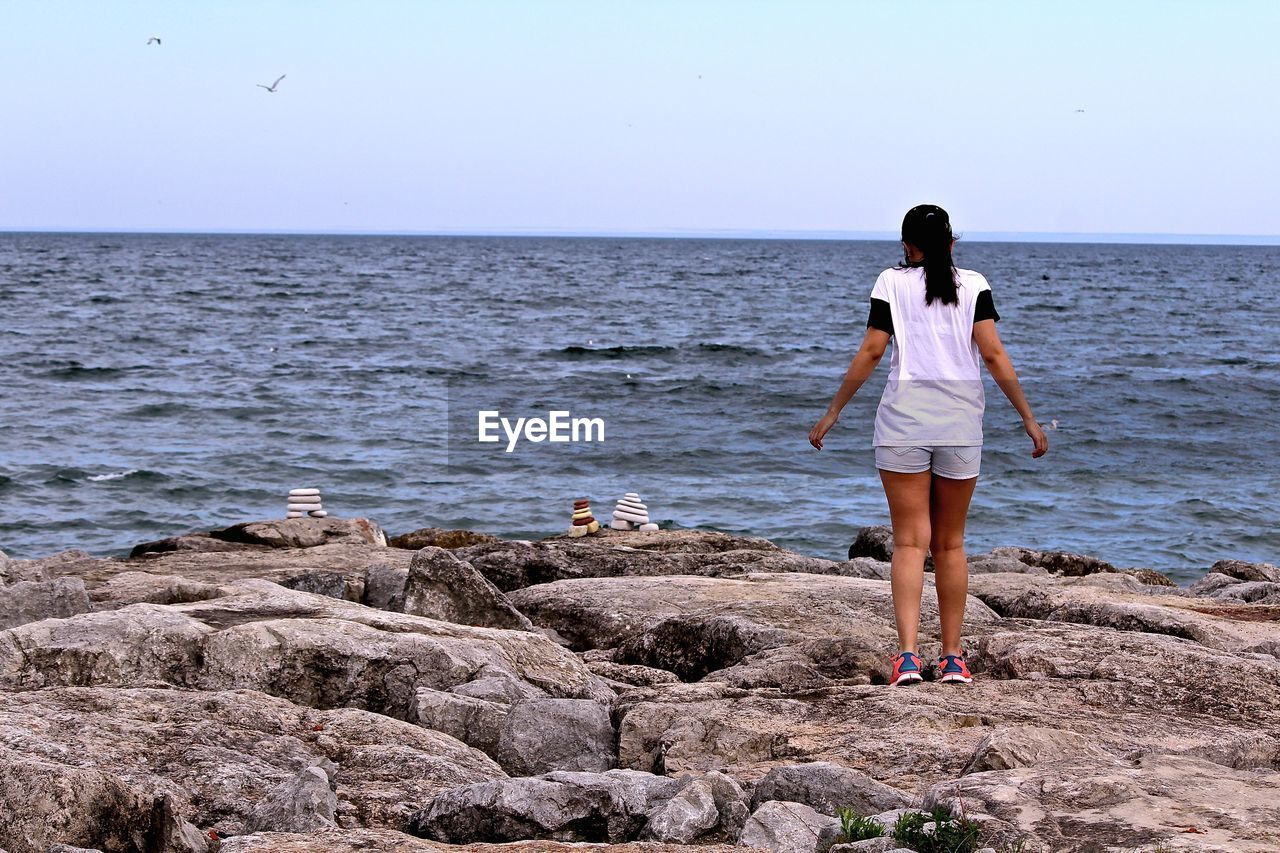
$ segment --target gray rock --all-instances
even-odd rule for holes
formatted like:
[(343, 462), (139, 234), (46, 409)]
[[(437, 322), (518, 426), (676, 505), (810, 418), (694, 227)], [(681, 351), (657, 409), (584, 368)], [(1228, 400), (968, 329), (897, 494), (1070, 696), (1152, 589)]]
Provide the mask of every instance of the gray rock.
[(142, 571), (127, 571), (112, 576), (95, 586), (88, 594), (94, 610), (111, 610), (137, 603), (166, 604), (175, 604), (212, 599), (225, 593), (219, 586), (177, 576), (158, 574)]
[(277, 580), (280, 585), (286, 588), (343, 600), (360, 601), (364, 599), (364, 583), (358, 581), (354, 584), (346, 572), (317, 570), (308, 570), (299, 574)]
[(0, 633), (0, 686), (22, 689), (71, 684), (81, 685), (159, 683), (204, 689), (255, 688), (313, 707), (362, 707), (403, 720), (408, 718), (418, 686), (446, 690), (478, 675), (507, 676), (571, 698), (611, 698), (614, 694), (573, 655), (534, 633), (466, 626), (371, 609), (354, 603), (288, 590), (267, 581), (245, 580), (214, 599), (175, 605), (135, 604), (125, 608), (27, 624)]
[(989, 574), (970, 577), (969, 592), (1005, 617), (1080, 623), (1131, 631), (1176, 636), (1213, 648), (1240, 649), (1256, 644), (1266, 629), (1255, 623), (1213, 617), (1203, 605), (1194, 609), (1186, 605), (1192, 598), (1164, 587), (1144, 585), (1128, 575), (1113, 573), (1092, 576), (1037, 578), (1013, 574)]
[(981, 574), (1003, 572), (1011, 572), (1023, 574), (1048, 575), (1049, 571), (1041, 566), (1031, 565), (1011, 556), (987, 553), (972, 555), (968, 558), (968, 569), (971, 574)]
[(503, 540), (490, 534), (462, 529), (445, 529), (433, 527), (427, 527), (389, 538), (387, 544), (391, 547), (416, 551), (426, 547), (439, 547), (451, 550), (481, 544), (500, 544)]
[(413, 719), (420, 725), (449, 735), (492, 756), (496, 755), (501, 728), (508, 713), (506, 705), (449, 692), (423, 687), (416, 691)]
[(646, 838), (670, 843), (687, 844), (716, 827), (720, 817), (711, 784), (702, 780), (694, 780), (683, 787), (677, 794), (649, 811), (644, 832)]
[(366, 578), (363, 603), (371, 607), (398, 612), (404, 612), (403, 594), (408, 574), (408, 568), (385, 563), (376, 563), (368, 567)]
[(1111, 754), (1093, 744), (1089, 739), (1070, 731), (1032, 726), (1010, 726), (996, 728), (980, 742), (963, 773), (1010, 769), (1017, 767), (1031, 766), (1058, 759), (1065, 754), (1091, 756), (1101, 764), (1113, 762)]
[(892, 527), (883, 525), (860, 527), (848, 551), (848, 558), (852, 560), (858, 557), (866, 557), (882, 562), (891, 562), (894, 549)]
[(461, 624), (532, 631), (532, 622), (514, 607), (504, 594), (471, 565), (457, 558), (452, 551), (436, 547), (427, 547), (417, 552), (410, 566), (403, 594), (403, 612)]
[(640, 552), (694, 555), (750, 551), (779, 553), (783, 550), (768, 539), (716, 531), (669, 529), (650, 532), (612, 530), (606, 526), (588, 538), (574, 538), (561, 534), (545, 538), (541, 543), (582, 549), (604, 547), (617, 550), (623, 549)]
[(58, 574), (74, 573), (84, 578), (92, 599), (96, 585), (111, 577), (125, 572), (142, 571), (158, 575), (170, 575), (215, 586), (226, 586), (250, 579), (263, 579), (298, 586), (303, 585), (302, 577), (308, 574), (341, 575), (345, 588), (344, 599), (357, 602), (363, 601), (366, 579), (372, 567), (380, 565), (396, 567), (406, 572), (413, 556), (411, 552), (368, 544), (337, 543), (299, 548), (248, 547), (229, 552), (176, 551), (146, 554), (131, 560), (105, 560), (73, 571), (57, 570)]
[(684, 681), (695, 681), (718, 669), (735, 663), (757, 652), (782, 645), (785, 641), (784, 631), (762, 626), (745, 617), (733, 615), (689, 615), (671, 617), (623, 643), (616, 653), (617, 662), (638, 664), (671, 671)]
[(679, 682), (679, 678), (672, 672), (665, 670), (638, 664), (625, 664), (607, 660), (588, 660), (584, 659), (588, 668), (594, 673), (615, 682), (635, 686), (652, 686)]
[(616, 768), (603, 772), (603, 776), (615, 780), (632, 789), (643, 798), (648, 809), (676, 795), (691, 779), (662, 776), (632, 769)]
[(450, 692), (465, 696), (497, 703), (508, 704), (527, 699), (542, 698), (548, 696), (547, 692), (507, 674), (481, 675), (469, 681), (455, 685), (450, 688)]
[(870, 557), (854, 557), (843, 563), (839, 564), (838, 575), (850, 577), (872, 578), (882, 580), (891, 580), (892, 563)]
[(51, 618), (62, 618), (90, 611), (91, 605), (82, 579), (73, 577), (61, 577), (45, 581), (22, 581), (0, 587), (0, 630)]
[(1237, 560), (1222, 560), (1217, 562), (1209, 569), (1209, 573), (1216, 573), (1236, 578), (1243, 581), (1262, 581), (1276, 583), (1280, 583), (1280, 567), (1265, 563), (1253, 563)]
[[(603, 542), (598, 535), (576, 539), (548, 540), (535, 543), (509, 541), (499, 544), (479, 545), (458, 550), (458, 556), (469, 562), (500, 589), (508, 593), (532, 586), (562, 580), (632, 576), (650, 576), (689, 575), (722, 577), (754, 572), (837, 574), (842, 563), (786, 552), (767, 542), (768, 548), (755, 547), (753, 543), (740, 541), (741, 537), (728, 537), (725, 543), (741, 546), (722, 551), (717, 545), (716, 534), (700, 531), (662, 531), (653, 535), (653, 547), (620, 546), (609, 544), (615, 537), (606, 537)], [(688, 549), (677, 548), (676, 543), (684, 543)], [(668, 538), (667, 533), (681, 535)]]
[(241, 523), (226, 528), (209, 532), (210, 537), (224, 542), (282, 548), (307, 548), (330, 544), (351, 544), (383, 547), (387, 545), (385, 534), (377, 524), (365, 518), (346, 519), (331, 517), (321, 518), (304, 517)]
[[(1008, 844), (1017, 835), (1034, 845), (1053, 850), (1104, 849), (1122, 837), (1140, 848), (1187, 838), (1178, 832), (1183, 823), (1171, 826), (1166, 817), (1191, 807), (1196, 827), (1211, 827), (1222, 835), (1204, 848), (1204, 839), (1192, 839), (1189, 849), (1274, 850), (1274, 820), (1280, 816), (1276, 795), (1280, 785), (1274, 770), (1246, 771), (1187, 756), (1143, 754), (1134, 761), (1118, 761), (1105, 764), (1067, 759), (1031, 767), (975, 773), (935, 784), (924, 792), (924, 806), (942, 805), (988, 815), (1004, 824), (981, 820), (986, 836)], [(1004, 825), (1006, 831), (995, 834), (988, 827)], [(1204, 791), (1219, 791), (1218, 797), (1206, 797)], [(1134, 827), (1142, 827), (1146, 831), (1134, 834)]]
[[(0, 694), (0, 846), (24, 853), (52, 840), (117, 850), (186, 848), (134, 844), (127, 839), (163, 830), (176, 839), (191, 834), (186, 822), (237, 834), (272, 789), (293, 783), (301, 768), (337, 764), (338, 820), (345, 826), (400, 826), (417, 804), (458, 785), (506, 777), (494, 760), (446, 735), (355, 708), (315, 711), (253, 691), (62, 687)], [(156, 803), (157, 792), (172, 792), (173, 804)], [(48, 791), (50, 796), (30, 796), (34, 790)]]
[(206, 552), (223, 553), (264, 547), (268, 546), (236, 541), (226, 541), (215, 537), (208, 532), (194, 532), (173, 537), (137, 544), (130, 550), (129, 558), (134, 559), (153, 554), (176, 552)]
[(0, 841), (18, 853), (35, 853), (63, 845), (71, 849), (130, 850), (150, 847), (175, 853), (204, 853), (208, 849), (192, 826), (180, 817), (170, 796), (132, 786), (120, 776), (90, 767), (77, 767), (10, 752), (0, 760), (0, 822)]
[(78, 576), (85, 580), (97, 570), (119, 564), (114, 561), (95, 557), (82, 550), (73, 549), (38, 559), (11, 559), (6, 563), (0, 564), (0, 586), (26, 581), (41, 581), (50, 580), (62, 576)]
[(335, 815), (337, 806), (337, 797), (330, 785), (329, 774), (320, 766), (314, 765), (304, 769), (295, 777), (273, 788), (254, 808), (246, 822), (245, 832), (273, 831), (278, 832), (306, 832), (328, 827), (336, 827)]
[(1209, 572), (1189, 585), (1186, 590), (1196, 596), (1210, 598), (1217, 598), (1225, 593), (1229, 594), (1229, 589), (1244, 582), (1237, 578), (1222, 573)]
[(97, 848), (78, 847), (60, 843), (53, 843), (47, 849), (47, 853), (104, 853)]
[(755, 786), (752, 797), (754, 806), (770, 800), (805, 803), (823, 814), (834, 815), (842, 808), (850, 808), (862, 815), (905, 806), (910, 799), (904, 792), (879, 782), (860, 771), (828, 762), (820, 762), (775, 766)]
[(896, 851), (910, 851), (910, 848), (900, 846), (900, 842), (888, 836), (883, 836), (878, 838), (866, 839), (855, 842), (833, 845), (828, 853), (896, 853)]
[(1179, 589), (1178, 584), (1167, 575), (1157, 570), (1145, 567), (1120, 569), (1121, 573), (1136, 579), (1144, 585)]
[(707, 772), (702, 778), (709, 784), (719, 815), (720, 827), (730, 839), (736, 839), (750, 814), (747, 795), (740, 784), (730, 776), (719, 771), (714, 770)]
[(514, 703), (502, 723), (495, 757), (509, 774), (528, 776), (555, 770), (602, 772), (615, 766), (614, 733), (607, 706), (594, 700), (545, 698), (525, 700)]
[(1051, 572), (1067, 576), (1081, 576), (1096, 573), (1113, 573), (1119, 571), (1114, 565), (1093, 556), (1055, 551), (1040, 551), (1018, 547), (1000, 547), (992, 550), (992, 555), (1012, 557), (1029, 565), (1041, 567)]
[(482, 843), (466, 846), (452, 846), (411, 836), (393, 829), (345, 827), (341, 829), (304, 834), (285, 834), (273, 833), (236, 836), (222, 840), (219, 853), (743, 853), (742, 849), (728, 844), (698, 845), (692, 852), (687, 846), (648, 842), (608, 846), (598, 845), (570, 845), (534, 839), (504, 843), (500, 846)]
[(767, 801), (760, 805), (746, 821), (738, 839), (740, 845), (764, 848), (775, 853), (818, 853), (829, 848), (840, 826), (838, 819), (820, 813), (805, 804), (777, 801)]
[(599, 773), (556, 772), (544, 776), (507, 779), (459, 787), (438, 795), (408, 820), (408, 832), (455, 845), (477, 841), (500, 842), (533, 839), (619, 843), (634, 837), (644, 824), (647, 803), (640, 789)]

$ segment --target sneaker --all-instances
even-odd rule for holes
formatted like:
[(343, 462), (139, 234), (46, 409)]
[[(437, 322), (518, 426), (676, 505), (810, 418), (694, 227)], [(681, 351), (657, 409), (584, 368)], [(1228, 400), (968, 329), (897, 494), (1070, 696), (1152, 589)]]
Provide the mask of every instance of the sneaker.
[(940, 658), (938, 664), (938, 681), (946, 683), (972, 683), (973, 677), (961, 653), (960, 655), (947, 655)]
[(918, 658), (915, 653), (904, 651), (898, 654), (893, 660), (893, 668), (889, 682), (889, 686), (904, 686), (923, 681)]

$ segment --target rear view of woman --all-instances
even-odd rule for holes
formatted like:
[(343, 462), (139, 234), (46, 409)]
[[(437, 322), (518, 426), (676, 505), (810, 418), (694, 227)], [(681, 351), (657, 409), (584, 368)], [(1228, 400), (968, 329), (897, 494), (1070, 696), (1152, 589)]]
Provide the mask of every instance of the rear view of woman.
[(934, 205), (920, 205), (907, 212), (902, 225), (904, 263), (881, 273), (873, 287), (866, 335), (826, 413), (810, 431), (809, 442), (819, 450), (842, 410), (875, 369), (892, 339), (890, 373), (877, 411), (873, 442), (876, 462), (888, 502), (893, 530), (892, 593), (900, 651), (893, 660), (890, 685), (908, 685), (922, 680), (917, 640), (925, 555), (932, 552), (943, 643), (937, 671), (940, 682), (972, 682), (961, 644), (962, 624), (969, 577), (963, 543), (965, 521), (979, 472), (985, 400), (979, 362), (983, 363), (1021, 417), (1036, 459), (1047, 452), (1047, 439), (1034, 418), (996, 329), (997, 315), (989, 286), (982, 274), (953, 266), (952, 251), (955, 240), (947, 211)]

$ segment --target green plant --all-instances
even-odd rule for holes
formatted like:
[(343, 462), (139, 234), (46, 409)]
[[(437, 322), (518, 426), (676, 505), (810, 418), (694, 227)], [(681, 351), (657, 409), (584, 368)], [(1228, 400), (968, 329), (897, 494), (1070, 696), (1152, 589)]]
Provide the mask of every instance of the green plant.
[(840, 808), (837, 812), (841, 825), (841, 837), (839, 843), (847, 843), (874, 838), (881, 837), (885, 834), (885, 827), (880, 823), (872, 818), (859, 815), (853, 810), (849, 808)]
[[(929, 813), (913, 812), (901, 815), (895, 825), (893, 835), (896, 840), (920, 853), (973, 853), (978, 847), (981, 834), (980, 825), (963, 817), (954, 819), (947, 807), (937, 806)], [(934, 830), (925, 832), (925, 823), (934, 823)]]

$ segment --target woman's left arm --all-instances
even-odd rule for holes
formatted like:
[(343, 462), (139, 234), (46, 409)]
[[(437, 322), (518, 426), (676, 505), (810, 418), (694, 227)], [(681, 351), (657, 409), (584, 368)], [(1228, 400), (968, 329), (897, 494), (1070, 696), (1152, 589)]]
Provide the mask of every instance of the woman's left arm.
[(853, 358), (842, 382), (826, 412), (810, 431), (809, 441), (816, 449), (822, 449), (824, 437), (837, 421), (841, 411), (870, 376), (882, 358), (889, 344), (890, 336), (887, 332), (873, 327), (868, 327), (861, 346)]

